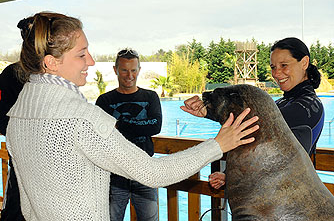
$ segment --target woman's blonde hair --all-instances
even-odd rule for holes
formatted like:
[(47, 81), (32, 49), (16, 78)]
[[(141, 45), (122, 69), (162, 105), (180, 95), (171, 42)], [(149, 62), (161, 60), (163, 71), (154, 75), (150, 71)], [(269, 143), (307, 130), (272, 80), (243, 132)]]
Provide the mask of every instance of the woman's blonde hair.
[(59, 59), (63, 54), (73, 48), (77, 39), (79, 30), (82, 30), (82, 25), (81, 20), (58, 13), (48, 12), (41, 12), (29, 17), (21, 20), (17, 26), (21, 31), (21, 35), (23, 39), (22, 47), (20, 57), (20, 63), (24, 71), (26, 76), (22, 76), (26, 79), (31, 74), (45, 73), (44, 57), (47, 55), (51, 55)]

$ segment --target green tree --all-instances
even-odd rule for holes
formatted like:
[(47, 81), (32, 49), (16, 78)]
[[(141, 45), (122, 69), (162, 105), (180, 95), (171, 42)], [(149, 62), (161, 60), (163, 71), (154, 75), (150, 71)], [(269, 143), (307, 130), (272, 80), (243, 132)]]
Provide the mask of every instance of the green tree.
[(196, 61), (200, 62), (204, 60), (206, 55), (206, 50), (202, 45), (199, 41), (198, 43), (194, 38), (192, 41), (193, 42), (188, 42), (188, 46), (189, 60), (192, 64), (193, 63)]
[(334, 48), (331, 43), (328, 46), (328, 61), (324, 68), (324, 72), (326, 72), (327, 73), (329, 78), (332, 79), (334, 78)]
[(173, 53), (170, 51), (167, 52), (162, 49), (160, 49), (155, 53), (153, 54), (148, 56), (140, 55), (140, 60), (143, 62), (167, 62), (169, 58), (169, 56)]
[(225, 66), (226, 67), (232, 69), (234, 69), (236, 61), (237, 61), (237, 59), (236, 55), (231, 55), (226, 52), (225, 51), (225, 55), (223, 60), (222, 61)]
[(209, 44), (205, 58), (207, 65), (208, 73), (207, 77), (208, 79), (208, 83), (226, 83), (234, 77), (234, 67), (227, 67), (225, 63), (224, 65), (224, 61), (226, 62), (229, 58), (226, 56), (235, 56), (235, 46), (234, 42), (230, 41), (231, 40), (225, 41), (222, 37), (218, 43), (214, 43), (213, 41)]
[(173, 83), (179, 88), (179, 92), (186, 93), (200, 93), (204, 90), (205, 84), (205, 77), (207, 74), (207, 69), (201, 66), (199, 61), (195, 60), (193, 64), (189, 62), (189, 54), (186, 56), (180, 56), (176, 53), (173, 53), (171, 62), (168, 65), (167, 72), (168, 70), (168, 76), (171, 76), (173, 79)]
[[(193, 64), (196, 60), (199, 63), (202, 69), (207, 69), (207, 65), (205, 57), (206, 57), (206, 50), (202, 45), (201, 43), (196, 41), (196, 39), (192, 39), (192, 41), (187, 44), (183, 44), (176, 46), (175, 52), (178, 56), (183, 57), (187, 57), (189, 62), (189, 63)], [(171, 55), (173, 54), (169, 54), (169, 57), (168, 62), (171, 62), (173, 56)]]
[(189, 50), (189, 49), (186, 44), (179, 44), (181, 45), (177, 45), (175, 48), (175, 53), (179, 56), (184, 56), (188, 54)]
[(101, 94), (105, 93), (106, 87), (107, 84), (104, 82), (103, 77), (101, 72), (97, 70), (96, 73), (97, 78), (94, 78), (94, 79), (97, 83), (98, 88), (100, 93)]
[(268, 81), (272, 79), (271, 77), (270, 60), (270, 51), (271, 45), (266, 45), (262, 42), (261, 44), (257, 44), (258, 53), (257, 56), (258, 65), (257, 68), (258, 73), (257, 74), (259, 81), (264, 82), (264, 81)]
[(329, 43), (328, 47), (324, 46), (321, 46), (320, 42), (318, 40), (316, 44), (312, 44), (310, 48), (310, 53), (312, 61), (317, 67), (327, 73), (329, 78), (334, 78), (334, 49), (331, 43), (330, 45)]

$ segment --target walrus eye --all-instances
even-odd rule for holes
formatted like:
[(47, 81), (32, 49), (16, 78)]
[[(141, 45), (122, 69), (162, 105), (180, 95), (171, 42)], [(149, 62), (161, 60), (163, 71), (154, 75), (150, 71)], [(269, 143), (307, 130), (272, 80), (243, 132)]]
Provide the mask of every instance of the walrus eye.
[(234, 92), (230, 92), (229, 94), (230, 102), (231, 102), (238, 105), (238, 106), (243, 107), (243, 100), (240, 95), (239, 93)]

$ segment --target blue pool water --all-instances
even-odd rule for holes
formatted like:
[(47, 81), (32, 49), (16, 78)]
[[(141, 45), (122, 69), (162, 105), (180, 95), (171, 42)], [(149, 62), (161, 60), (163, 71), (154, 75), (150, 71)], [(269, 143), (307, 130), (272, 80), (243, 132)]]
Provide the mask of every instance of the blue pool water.
[[(174, 100), (170, 101), (161, 101), (163, 116), (163, 123), (160, 135), (185, 137), (200, 138), (206, 138), (204, 139), (215, 137), (220, 128), (219, 123), (203, 118), (195, 117), (181, 110), (180, 108), (183, 104), (183, 100)], [(320, 96), (320, 97), (325, 108), (325, 124), (317, 146), (320, 147), (325, 147), (334, 148), (334, 124), (329, 123), (334, 117), (334, 96)], [(163, 188), (159, 188), (159, 208), (160, 220), (167, 220), (167, 191)], [(187, 206), (188, 202), (187, 193), (180, 191), (179, 196), (179, 216), (182, 221), (187, 220), (188, 208)], [(201, 196), (201, 210), (202, 214), (211, 207), (210, 197), (206, 196)], [(209, 165), (201, 170), (201, 179), (208, 181), (208, 175), (212, 172)], [(323, 174), (319, 174), (319, 177), (325, 182), (334, 183), (334, 176)], [(207, 221), (211, 220), (211, 213), (209, 212), (203, 217), (203, 221)], [(126, 213), (125, 221), (130, 220), (129, 215), (129, 206)], [(5, 138), (0, 135), (0, 141), (4, 143)], [(2, 195), (2, 188), (0, 185), (0, 195)], [(276, 100), (277, 96), (272, 99)]]
[[(184, 101), (180, 100), (176, 100), (172, 101), (161, 101), (162, 108), (163, 114), (163, 123), (162, 130), (160, 135), (176, 136), (178, 135), (182, 137), (205, 138), (210, 138), (215, 137), (220, 128), (219, 123), (203, 118), (195, 117), (181, 110), (179, 106), (182, 106)], [(323, 130), (317, 144), (318, 147), (327, 147), (334, 148), (334, 122), (330, 123), (334, 117), (334, 96), (319, 96), (324, 106), (325, 112), (325, 122)], [(278, 97), (273, 97), (274, 101), (278, 99)], [(177, 121), (179, 122), (179, 126), (177, 128)]]
[[(211, 120), (203, 118), (199, 118), (185, 112), (180, 109), (180, 106), (182, 106), (184, 101), (180, 100), (173, 101), (161, 101), (162, 108), (163, 114), (163, 123), (162, 130), (160, 135), (173, 136), (187, 137), (198, 138), (206, 138), (204, 139), (215, 137), (220, 128), (220, 124)], [(334, 117), (334, 96), (319, 96), (324, 106), (325, 112), (325, 123), (320, 137), (316, 146), (321, 147), (334, 148), (334, 122), (330, 124)], [(324, 182), (334, 183), (334, 177), (323, 174), (318, 174)], [(278, 99), (278, 97), (273, 97), (274, 100)], [(207, 176), (205, 173), (202, 175)]]

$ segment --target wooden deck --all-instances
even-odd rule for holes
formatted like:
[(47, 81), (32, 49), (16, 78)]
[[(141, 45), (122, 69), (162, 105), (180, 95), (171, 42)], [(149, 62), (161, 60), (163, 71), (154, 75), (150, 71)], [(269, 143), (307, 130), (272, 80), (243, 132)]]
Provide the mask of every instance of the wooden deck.
[[(224, 190), (216, 190), (211, 187), (210, 186), (207, 181), (203, 181), (199, 179), (199, 173), (186, 180), (167, 187), (167, 199), (168, 221), (179, 221), (178, 204), (178, 191), (183, 191), (188, 192), (188, 220), (200, 220), (201, 212), (200, 194), (211, 196), (211, 204), (212, 208), (217, 208), (222, 205), (221, 198), (224, 198)], [(183, 138), (159, 136), (155, 136), (153, 139), (156, 153), (169, 154), (177, 152), (198, 144), (204, 141), (204, 139)], [(323, 171), (334, 171), (334, 150), (330, 148), (317, 148), (316, 155), (316, 169)], [(0, 158), (2, 158), (2, 174), (3, 192), (5, 192), (8, 168), (8, 154), (4, 143), (1, 143)], [(218, 210), (213, 210), (211, 213), (211, 220), (213, 221), (222, 220), (222, 213)], [(219, 170), (221, 161), (216, 161), (211, 164), (211, 168), (212, 172)], [(325, 183), (326, 186), (334, 196), (334, 184), (329, 183)], [(136, 221), (136, 213), (131, 205), (131, 221)], [(4, 198), (0, 197), (0, 202), (2, 202)], [(313, 155), (311, 159), (315, 159)]]

